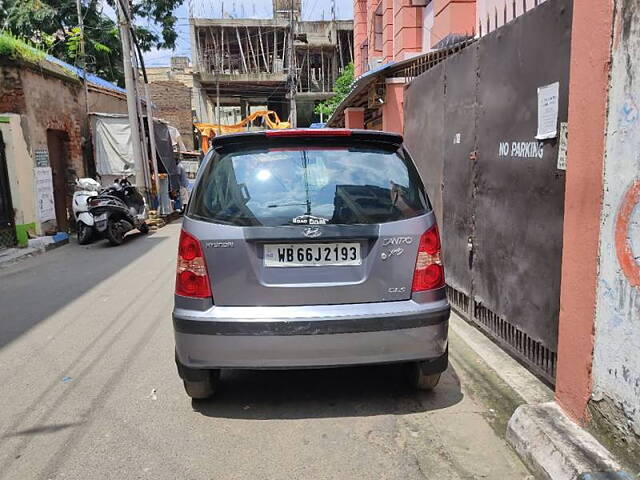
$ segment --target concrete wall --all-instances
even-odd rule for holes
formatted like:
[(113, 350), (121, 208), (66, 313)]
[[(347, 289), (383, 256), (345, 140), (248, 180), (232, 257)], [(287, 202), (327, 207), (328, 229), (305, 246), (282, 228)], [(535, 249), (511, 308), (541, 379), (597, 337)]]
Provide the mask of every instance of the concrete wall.
[(191, 101), (192, 89), (177, 81), (157, 81), (149, 85), (150, 93), (152, 101), (156, 108), (156, 115), (178, 129), (188, 150), (193, 150), (192, 116)]
[(5, 145), (5, 149), (12, 202), (15, 214), (16, 225), (36, 222), (34, 177), (33, 179), (33, 161), (23, 134), (20, 114), (2, 114), (9, 119), (9, 123), (0, 123), (0, 127)]
[(635, 457), (640, 464), (640, 207), (640, 58), (637, 54), (640, 49), (640, 3), (632, 0), (617, 0), (610, 89), (609, 96), (607, 133), (605, 157), (598, 274), (593, 371), (593, 388), (590, 406), (596, 420), (608, 424), (617, 439), (623, 441), (629, 450), (635, 451)]
[[(68, 160), (66, 173), (68, 202), (73, 192), (75, 178), (89, 175), (90, 134), (86, 113), (84, 89), (80, 81), (75, 78), (49, 72), (46, 68), (32, 69), (26, 66), (13, 63), (0, 66), (0, 115), (12, 114), (10, 124), (3, 126), (3, 134), (7, 143), (7, 158), (9, 166), (12, 199), (18, 224), (36, 222), (38, 234), (55, 226), (55, 220), (39, 225), (35, 215), (35, 192), (33, 182), (34, 155), (36, 150), (48, 150), (47, 129), (66, 131), (68, 138), (67, 148)], [(126, 113), (126, 99), (121, 94), (97, 88), (89, 88), (89, 110), (110, 113)]]
[[(20, 78), (20, 84), (13, 83), (13, 91), (8, 94), (16, 96), (16, 90), (21, 90), (24, 97), (23, 109), (14, 109), (13, 113), (20, 113), (23, 133), (31, 159), (30, 168), (35, 167), (34, 154), (36, 150), (48, 150), (47, 129), (65, 131), (68, 137), (67, 148), (67, 162), (65, 171), (67, 198), (67, 207), (70, 207), (75, 177), (85, 176), (87, 171), (83, 154), (83, 148), (89, 137), (82, 84), (78, 81), (68, 80), (34, 71), (28, 68), (15, 69)], [(35, 217), (30, 220), (25, 218), (25, 223), (36, 222), (38, 234), (57, 228), (55, 220), (40, 224)], [(4, 82), (0, 78), (0, 89), (4, 91)], [(28, 202), (29, 198), (23, 198), (24, 203)], [(35, 201), (32, 193), (30, 199)], [(23, 157), (20, 161), (28, 161)]]
[(191, 89), (191, 109), (195, 112), (198, 108), (198, 93), (196, 89), (194, 89), (194, 81), (192, 68), (190, 67), (183, 70), (172, 70), (171, 67), (151, 67), (147, 69), (148, 80), (150, 84), (156, 82), (172, 81), (179, 82)]
[(89, 112), (112, 113), (126, 114), (128, 110), (127, 109), (126, 97), (122, 94), (118, 93), (113, 93), (100, 89), (95, 89), (90, 86), (88, 94)]

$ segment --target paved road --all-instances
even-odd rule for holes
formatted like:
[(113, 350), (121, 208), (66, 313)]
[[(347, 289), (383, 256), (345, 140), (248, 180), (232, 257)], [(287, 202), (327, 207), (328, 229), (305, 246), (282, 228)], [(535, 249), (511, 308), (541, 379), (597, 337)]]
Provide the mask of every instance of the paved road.
[(184, 393), (173, 362), (173, 341), (170, 317), (178, 224), (169, 225), (152, 236), (130, 236), (124, 246), (112, 248), (101, 242), (85, 248), (74, 244), (0, 270), (0, 479), (460, 479), (523, 479), (529, 477), (522, 464), (490, 427), (491, 411), (473, 399), (466, 386), (467, 369), (451, 367), (435, 394), (417, 394), (407, 389), (400, 379), (403, 370), (397, 367), (356, 368), (322, 371), (224, 372), (220, 395), (213, 401), (191, 403)]

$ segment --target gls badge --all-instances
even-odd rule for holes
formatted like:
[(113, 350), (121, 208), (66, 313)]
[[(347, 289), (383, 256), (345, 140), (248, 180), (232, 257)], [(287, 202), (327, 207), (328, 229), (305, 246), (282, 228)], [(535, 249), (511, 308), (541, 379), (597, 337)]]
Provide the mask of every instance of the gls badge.
[(407, 291), (406, 287), (392, 287), (388, 289), (388, 293), (404, 293)]

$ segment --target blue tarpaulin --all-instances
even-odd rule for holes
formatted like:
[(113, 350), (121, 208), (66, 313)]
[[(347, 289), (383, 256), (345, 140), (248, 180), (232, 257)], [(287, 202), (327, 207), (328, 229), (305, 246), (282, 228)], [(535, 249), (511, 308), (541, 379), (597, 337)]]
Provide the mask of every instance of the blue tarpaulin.
[[(91, 73), (87, 73), (86, 76), (88, 82), (99, 87), (116, 91), (121, 93), (126, 94), (126, 90)], [(50, 55), (46, 55), (46, 60), (50, 62), (61, 66), (68, 70), (70, 70), (81, 78), (83, 78), (84, 73), (83, 73), (82, 69), (70, 64)]]

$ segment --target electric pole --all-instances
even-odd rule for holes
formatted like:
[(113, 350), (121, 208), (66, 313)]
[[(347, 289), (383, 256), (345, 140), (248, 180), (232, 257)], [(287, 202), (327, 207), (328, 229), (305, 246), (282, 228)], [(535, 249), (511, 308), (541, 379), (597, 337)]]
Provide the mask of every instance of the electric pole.
[(85, 42), (84, 25), (83, 18), (81, 10), (81, 0), (76, 0), (77, 14), (80, 33), (80, 51), (79, 49), (80, 57), (81, 67), (83, 71), (83, 77), (86, 109), (86, 113), (89, 114), (89, 108), (88, 85), (87, 81), (86, 60)]
[(127, 104), (135, 169), (135, 182), (138, 187), (146, 189), (143, 160), (137, 109), (137, 92), (133, 74), (132, 59), (133, 52), (131, 48), (130, 35), (130, 17), (128, 0), (117, 0), (118, 19), (122, 49)]
[[(142, 161), (145, 186), (148, 189), (151, 185), (151, 175), (149, 169), (149, 157), (147, 137), (144, 127), (144, 113), (142, 106), (141, 96), (138, 88), (141, 86), (138, 61), (134, 50), (132, 48), (132, 63), (134, 75), (134, 82), (136, 86), (136, 105), (137, 107), (139, 126), (140, 124), (141, 144), (145, 147), (141, 149), (142, 153)], [(150, 203), (150, 193), (147, 189), (147, 199)], [(134, 40), (130, 30), (130, 43)], [(150, 105), (147, 102), (147, 110), (149, 110)], [(146, 102), (150, 101), (146, 99)]]
[(297, 113), (296, 102), (297, 80), (295, 63), (294, 40), (295, 25), (294, 12), (294, 0), (290, 0), (290, 13), (289, 44), (289, 50), (288, 61), (289, 73), (288, 77), (289, 83), (290, 109), (290, 118), (291, 128), (297, 128)]

